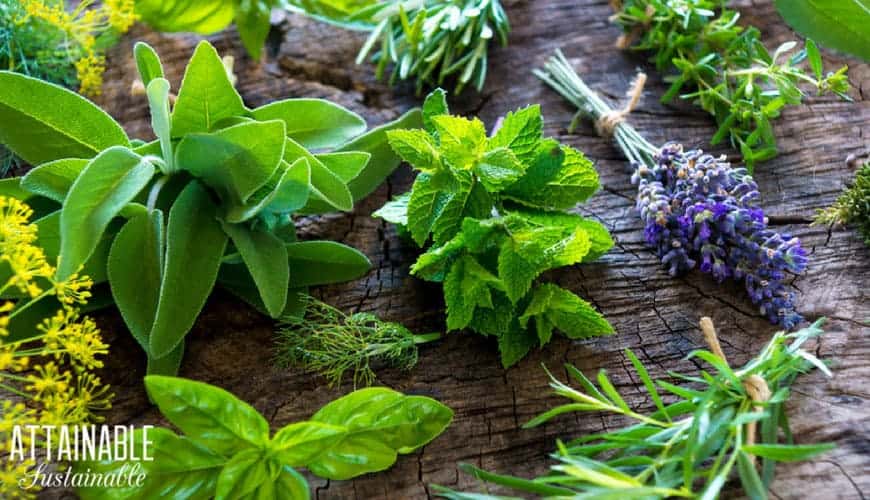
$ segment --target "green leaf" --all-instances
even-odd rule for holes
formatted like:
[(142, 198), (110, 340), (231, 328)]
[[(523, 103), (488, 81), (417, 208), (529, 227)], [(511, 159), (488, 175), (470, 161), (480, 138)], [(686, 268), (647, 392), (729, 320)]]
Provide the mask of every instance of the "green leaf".
[(279, 317), (284, 310), (287, 300), (287, 293), (290, 277), (290, 269), (288, 261), (288, 254), (283, 241), (270, 233), (260, 230), (252, 229), (240, 224), (223, 224), (223, 229), (231, 238), (256, 284), (261, 298), (269, 314), (274, 318)]
[(311, 286), (344, 282), (359, 278), (367, 273), (372, 268), (369, 260), (364, 254), (353, 248), (337, 242), (327, 241), (306, 241), (286, 244), (286, 248), (290, 264), (290, 282), (293, 287)]
[(564, 145), (557, 151), (558, 146), (555, 142), (543, 141), (536, 158), (526, 172), (524, 176), (506, 190), (506, 196), (512, 200), (528, 206), (552, 210), (563, 210), (570, 209), (592, 196), (599, 189), (599, 179), (591, 161), (578, 151)]
[(321, 153), (314, 155), (324, 166), (332, 172), (346, 184), (358, 176), (365, 168), (371, 158), (370, 154), (363, 152), (350, 151), (346, 152)]
[(420, 396), (406, 396), (386, 388), (368, 388), (355, 391), (326, 405), (312, 417), (310, 421), (346, 427), (347, 433), (341, 441), (306, 466), (315, 475), (329, 479), (344, 480), (367, 473), (386, 469), (394, 463), (398, 454), (407, 454), (426, 444), (443, 432), (452, 420), (453, 412), (447, 407), (432, 399)]
[(449, 114), (449, 110), (446, 98), (446, 93), (443, 89), (439, 88), (430, 93), (425, 99), (422, 110), (423, 124), (425, 130), (431, 134), (437, 133), (431, 119), (436, 116)]
[(511, 150), (505, 147), (500, 147), (491, 150), (484, 154), (481, 160), (475, 167), (475, 172), (479, 177), (481, 182), (489, 192), (496, 192), (513, 183), (523, 175), (525, 168)]
[(530, 289), (533, 281), (540, 273), (542, 269), (526, 259), (517, 249), (518, 245), (513, 238), (507, 237), (503, 243), (498, 256), (498, 277), (504, 282), (506, 294), (515, 305)]
[(284, 427), (275, 434), (268, 446), (269, 451), (275, 454), (281, 463), (292, 467), (303, 467), (314, 460), (320, 455), (340, 442), (347, 434), (347, 429), (342, 425), (334, 425), (318, 422), (298, 422)]
[(223, 200), (239, 205), (247, 202), (250, 197), (267, 183), (277, 170), (284, 154), (285, 143), (283, 122), (276, 120), (265, 122), (247, 122), (207, 134), (189, 134), (179, 143), (176, 152), (176, 163), (219, 193)]
[(275, 493), (270, 494), (266, 491), (261, 493), (259, 491), (255, 498), (265, 499), (278, 498), (278, 493), (285, 495), (288, 500), (306, 500), (311, 498), (308, 484), (306, 479), (300, 473), (288, 466), (283, 466), (281, 471), (274, 485)]
[[(227, 290), (251, 306), (266, 317), (270, 315), (263, 303), (253, 279), (244, 264), (225, 264), (221, 266), (218, 277), (218, 283)], [(300, 294), (307, 295), (308, 287), (294, 288), (290, 287), (288, 291), (288, 297), (286, 306), (280, 316), (299, 316), (304, 310), (304, 302), (299, 299)]]
[(227, 222), (236, 223), (245, 222), (264, 212), (271, 213), (289, 214), (301, 208), (307, 203), (309, 194), (310, 172), (307, 160), (300, 157), (292, 166), (283, 161), (270, 179), (248, 199), (244, 205), (237, 205), (233, 203), (222, 204), (226, 211), (224, 218)]
[(157, 31), (164, 32), (193, 32), (206, 35), (222, 30), (231, 23), (235, 15), (235, 3), (222, 0), (137, 0), (136, 5), (136, 12), (144, 22), (148, 24)]
[(226, 464), (221, 471), (217, 481), (215, 500), (231, 500), (247, 498), (262, 485), (272, 480), (267, 461), (264, 459), (262, 450), (256, 449), (247, 449), (235, 454)]
[(749, 499), (754, 500), (767, 500), (767, 489), (762, 482), (751, 458), (745, 452), (739, 451), (737, 458), (737, 468), (744, 491)]
[(89, 162), (85, 159), (69, 158), (56, 160), (43, 164), (29, 171), (20, 181), (21, 187), (32, 193), (51, 199), (62, 204), (76, 179)]
[(288, 0), (283, 4), (291, 11), (306, 15), (323, 22), (348, 29), (370, 31), (377, 23), (373, 17), (385, 4), (379, 0)]
[(354, 201), (363, 199), (375, 190), (402, 162), (389, 146), (387, 139), (387, 134), (390, 130), (414, 128), (420, 127), (422, 123), (420, 108), (414, 108), (398, 118), (392, 121), (375, 128), (338, 148), (335, 152), (352, 151), (368, 152), (371, 156), (364, 170), (347, 184)]
[(432, 227), (433, 241), (439, 245), (454, 237), (461, 227), (462, 222), (466, 217), (479, 218), (485, 218), (490, 216), (492, 212), (493, 202), (487, 191), (480, 184), (474, 182), (470, 173), (460, 171), (453, 180), (453, 184), (450, 188), (450, 193), (443, 202), (443, 207), (437, 211), (437, 217)]
[(269, 426), (267, 421), (252, 407), (223, 389), (204, 383), (181, 378), (151, 375), (145, 377), (145, 386), (150, 397), (169, 421), (185, 433), (187, 438), (223, 456), (230, 456), (247, 449), (256, 449), (266, 445), (269, 439)]
[(775, 0), (775, 6), (788, 25), (803, 35), (827, 47), (859, 57), (866, 61), (870, 61), (870, 32), (867, 28), (870, 23), (870, 8), (860, 0), (840, 1), (818, 0)]
[(256, 61), (260, 60), (263, 48), (271, 28), (270, 20), (272, 7), (272, 2), (260, 0), (240, 0), (237, 4), (235, 19), (238, 33), (243, 45), (251, 57)]
[(216, 218), (217, 210), (206, 191), (195, 181), (191, 181), (180, 194), (170, 210), (167, 227), (167, 248), (156, 315), (149, 339), (150, 353), (158, 358), (166, 355), (181, 341), (192, 326), (214, 286), (227, 241), (227, 237)]
[(134, 46), (133, 53), (139, 75), (144, 86), (147, 87), (151, 81), (157, 78), (164, 78), (164, 73), (161, 61), (155, 50), (145, 42), (139, 41)]
[(425, 245), (433, 225), (440, 215), (450, 196), (434, 184), (431, 176), (422, 173), (417, 176), (413, 185), (408, 203), (407, 212), (408, 228), (414, 241), (421, 247)]
[(56, 275), (57, 279), (62, 280), (67, 278), (78, 271), (80, 266), (86, 262), (96, 247), (109, 223), (148, 183), (154, 175), (154, 166), (125, 147), (115, 146), (104, 151), (90, 161), (72, 185), (64, 201), (60, 220), (61, 236), (61, 249)]
[(499, 129), (489, 141), (489, 148), (494, 149), (502, 147), (509, 148), (522, 164), (529, 164), (535, 159), (543, 131), (543, 120), (541, 114), (540, 105), (532, 105), (506, 115)]
[(465, 328), (471, 322), (475, 309), (479, 307), (493, 308), (491, 288), (502, 288), (500, 280), (483, 267), (471, 255), (463, 255), (452, 266), (444, 282), (444, 296), (447, 307), (447, 331)]
[(160, 143), (162, 156), (167, 166), (167, 173), (174, 172), (174, 159), (171, 138), (170, 107), (169, 100), (170, 82), (164, 78), (159, 77), (151, 80), (146, 89), (146, 93), (148, 100), (151, 113), (151, 120), (152, 128)]
[(159, 209), (130, 218), (114, 239), (108, 258), (107, 270), (112, 296), (126, 325), (134, 337), (147, 352), (149, 348), (149, 338), (157, 308), (163, 265), (163, 255), (165, 243), (163, 239), (163, 214)]
[(539, 286), (534, 290), (532, 299), (519, 320), (521, 325), (525, 327), (533, 317), (536, 323), (536, 328), (542, 341), (549, 338), (553, 328), (558, 329), (569, 338), (576, 339), (610, 334), (614, 332), (613, 327), (590, 304), (574, 294), (556, 285), (547, 283)]
[[(807, 38), (805, 46), (808, 62), (816, 78), (820, 81), (823, 77), (823, 65), (821, 55), (818, 48), (813, 40)], [(780, 102), (785, 103), (782, 101), (778, 101)]]
[(362, 117), (343, 107), (323, 99), (300, 98), (277, 101), (252, 110), (251, 115), (259, 121), (281, 119), (286, 125), (286, 135), (307, 149), (316, 149), (336, 147), (358, 136), (366, 131), (366, 122)]
[(499, 336), (498, 343), (502, 366), (506, 369), (514, 365), (528, 354), (531, 348), (535, 346), (535, 337), (523, 329), (515, 328), (510, 328), (503, 334)]
[(614, 243), (607, 229), (599, 222), (589, 219), (579, 218), (578, 223), (578, 227), (582, 229), (588, 237), (590, 242), (590, 247), (588, 252), (582, 259), (583, 262), (593, 261), (599, 258), (608, 252), (613, 247)]
[(214, 496), (220, 471), (227, 459), (187, 438), (175, 435), (172, 431), (162, 428), (149, 428), (145, 436), (145, 429), (136, 429), (132, 434), (131, 441), (133, 450), (143, 450), (145, 438), (152, 443), (148, 448), (151, 460), (112, 460), (73, 462), (73, 471), (80, 474), (89, 471), (107, 476), (128, 474), (131, 467), (139, 466), (145, 475), (144, 483), (140, 486), (123, 483), (121, 487), (109, 488), (96, 486), (76, 488), (76, 492), (82, 500), (109, 500), (162, 498), (176, 500), (207, 500)]
[(487, 142), (486, 131), (482, 122), (476, 118), (472, 120), (452, 115), (442, 115), (432, 117), (432, 122), (440, 141), (440, 150), (445, 160), (455, 169), (467, 169), (476, 162), (479, 157), (484, 151)]
[(430, 135), (422, 130), (414, 129), (412, 130), (393, 130), (387, 133), (389, 143), (398, 156), (415, 168), (422, 171), (427, 172), (438, 169), (441, 165), (439, 153)]
[(113, 146), (131, 146), (126, 133), (108, 114), (86, 99), (73, 92), (54, 84), (12, 72), (0, 71), (0, 135), (0, 142), (33, 166), (51, 161), (66, 158), (92, 158), (104, 150)]
[[(225, 67), (214, 47), (202, 40), (198, 45), (187, 67), (172, 114), (172, 136), (178, 138), (191, 133), (203, 133), (210, 132), (215, 124), (226, 118), (245, 115), (247, 111), (239, 95), (230, 81)], [(228, 2), (218, 2), (229, 5), (232, 10), (232, 4)]]
[[(305, 158), (308, 162), (310, 169), (310, 176), (311, 182), (310, 187), (312, 196), (302, 211), (306, 213), (313, 213), (310, 207), (325, 209), (324, 211), (328, 211), (332, 208), (343, 211), (350, 211), (353, 207), (353, 198), (344, 180), (303, 147), (291, 139), (287, 138), (285, 149), (285, 161), (294, 161), (298, 158)], [(327, 206), (312, 204), (318, 201), (324, 202)]]
[(667, 416), (667, 412), (658, 390), (656, 389), (655, 385), (646, 368), (632, 351), (626, 348), (624, 352), (631, 362), (657, 408), (663, 415)]
[[(36, 244), (43, 250), (47, 261), (52, 265), (56, 265), (61, 246), (61, 212), (58, 210), (40, 218), (34, 222), (38, 228)], [(106, 266), (110, 248), (112, 244), (114, 235), (110, 230), (103, 234), (92, 253), (81, 269), (80, 276), (88, 276), (96, 285), (107, 281)], [(0, 279), (8, 279), (8, 276), (4, 276)]]
[(408, 206), (410, 199), (411, 193), (410, 191), (397, 196), (372, 214), (372, 217), (384, 219), (386, 222), (402, 226), (408, 225)]
[(160, 358), (156, 358), (147, 353), (146, 375), (159, 375), (174, 376), (178, 373), (185, 351), (185, 342), (183, 339), (170, 353)]
[(832, 443), (824, 443), (820, 444), (794, 445), (780, 444), (766, 444), (744, 445), (740, 449), (749, 454), (782, 462), (793, 462), (806, 460), (831, 450), (837, 447)]

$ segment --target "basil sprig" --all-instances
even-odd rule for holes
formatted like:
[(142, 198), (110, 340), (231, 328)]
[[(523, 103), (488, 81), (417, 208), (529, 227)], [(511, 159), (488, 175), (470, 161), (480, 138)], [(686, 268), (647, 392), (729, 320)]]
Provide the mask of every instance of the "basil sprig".
[[(357, 113), (320, 99), (287, 99), (249, 110), (243, 103), (214, 47), (202, 41), (188, 65), (174, 105), (170, 105), (170, 87), (157, 54), (147, 44), (139, 43), (133, 51), (147, 94), (156, 141), (131, 141), (118, 123), (91, 102), (61, 87), (11, 72), (0, 72), (0, 142), (36, 167), (22, 178), (2, 183), (3, 193), (30, 199), (40, 210), (40, 237), (59, 242), (48, 257), (57, 260), (57, 280), (83, 271), (98, 284), (106, 282), (129, 329), (148, 355), (148, 373), (176, 373), (184, 350), (183, 340), (217, 283), (274, 318), (288, 315), (300, 306), (294, 298), (307, 287), (356, 279), (370, 269), (370, 260), (356, 249), (331, 241), (297, 241), (292, 215), (351, 210), (355, 200), (370, 193), (400, 162), (386, 144), (386, 130), (420, 124), (420, 112), (412, 111), (395, 122), (366, 133), (366, 123)], [(35, 334), (35, 324), (12, 333), (19, 338)]]
[(218, 500), (245, 499), (306, 499), (310, 496), (307, 482), (297, 469), (303, 467), (322, 478), (340, 480), (387, 469), (394, 464), (399, 454), (406, 454), (428, 443), (442, 433), (452, 420), (453, 412), (438, 401), (420, 396), (407, 396), (386, 388), (369, 388), (356, 391), (324, 406), (310, 420), (288, 424), (270, 437), (268, 423), (254, 408), (222, 389), (203, 383), (175, 377), (149, 376), (144, 379), (148, 393), (165, 417), (184, 434), (179, 436), (167, 428), (151, 428), (144, 437), (141, 429), (134, 432), (135, 449), (142, 450), (144, 438), (151, 442), (149, 450), (150, 461), (109, 460), (75, 463), (75, 471), (118, 475), (138, 463), (146, 476), (143, 485), (117, 488), (83, 487), (77, 491), (83, 500), (114, 499), (187, 499), (214, 498)]

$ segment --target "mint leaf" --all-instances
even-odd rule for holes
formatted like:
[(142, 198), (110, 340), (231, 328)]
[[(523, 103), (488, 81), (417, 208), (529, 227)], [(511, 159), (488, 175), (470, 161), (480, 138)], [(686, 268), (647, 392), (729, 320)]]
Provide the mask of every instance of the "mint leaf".
[(507, 113), (500, 128), (490, 140), (488, 145), (492, 150), (501, 147), (509, 147), (519, 160), (525, 164), (532, 162), (537, 154), (538, 144), (542, 141), (543, 121), (541, 114), (540, 105), (533, 105), (511, 113)]
[(388, 140), (390, 145), (393, 149), (402, 159), (410, 164), (415, 168), (422, 171), (427, 171), (434, 170), (440, 167), (440, 156), (431, 138), (431, 136), (422, 130), (392, 130), (387, 133)]
[(443, 245), (434, 247), (420, 256), (410, 270), (411, 274), (416, 275), (430, 281), (444, 281), (448, 268), (452, 263), (464, 250), (466, 244), (463, 233), (455, 237)]
[(512, 200), (527, 206), (552, 210), (566, 210), (587, 199), (599, 189), (599, 179), (591, 161), (578, 151), (564, 145), (556, 151), (557, 144), (553, 141), (542, 141), (535, 160), (523, 177), (507, 189), (506, 196)]
[(487, 139), (483, 123), (478, 119), (469, 120), (465, 118), (449, 115), (432, 116), (432, 122), (440, 141), (439, 148), (445, 160), (455, 169), (467, 169), (473, 166), (484, 151)]
[(428, 95), (425, 100), (422, 108), (424, 129), (431, 134), (435, 134), (436, 132), (432, 119), (433, 117), (450, 113), (448, 107), (446, 100), (446, 92), (439, 88)]
[(427, 174), (420, 174), (415, 181), (411, 193), (407, 210), (408, 228), (414, 241), (422, 247), (426, 242), (433, 225), (440, 215), (446, 203), (450, 199), (450, 195), (433, 186), (431, 177)]
[(534, 336), (528, 334), (525, 330), (517, 328), (510, 328), (503, 334), (499, 338), (498, 342), (502, 366), (508, 368), (516, 363), (528, 354), (529, 350), (535, 345)]
[(499, 279), (483, 267), (472, 256), (464, 255), (453, 265), (444, 282), (445, 300), (448, 312), (447, 323), (448, 331), (465, 328), (471, 322), (474, 312), (477, 307), (493, 308), (491, 287), (502, 288)]
[(410, 200), (411, 193), (410, 191), (397, 196), (392, 200), (388, 202), (381, 208), (372, 214), (373, 217), (384, 219), (387, 222), (401, 226), (407, 226), (408, 222), (408, 207)]
[(525, 168), (511, 150), (505, 147), (500, 147), (485, 153), (475, 168), (475, 172), (479, 177), (482, 184), (491, 192), (499, 191), (503, 188), (513, 183), (523, 175)]
[(522, 326), (526, 327), (531, 319), (535, 320), (539, 340), (542, 345), (550, 340), (554, 328), (560, 330), (567, 338), (577, 339), (610, 334), (614, 332), (613, 327), (590, 304), (569, 291), (553, 284), (543, 284), (536, 288), (532, 295), (532, 299), (519, 321)]
[(500, 278), (504, 283), (507, 295), (512, 303), (516, 304), (529, 290), (533, 281), (541, 271), (541, 267), (526, 259), (517, 249), (523, 247), (513, 239), (509, 237), (504, 242), (498, 257), (498, 273)]

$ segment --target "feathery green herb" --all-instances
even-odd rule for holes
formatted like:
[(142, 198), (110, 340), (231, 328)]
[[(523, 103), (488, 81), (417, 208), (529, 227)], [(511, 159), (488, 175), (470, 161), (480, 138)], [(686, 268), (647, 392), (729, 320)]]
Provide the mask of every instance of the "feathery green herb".
[(391, 64), (390, 84), (394, 85), (398, 80), (415, 79), (418, 94), (424, 89), (444, 85), (450, 78), (455, 81), (455, 92), (460, 93), (469, 83), (479, 91), (483, 88), (487, 72), (488, 46), (494, 39), (505, 47), (510, 29), (509, 20), (499, 0), (365, 0), (354, 2), (346, 2), (331, 0), (284, 0), (288, 8), (349, 29), (362, 29), (372, 32), (356, 59), (359, 65), (368, 57), (377, 64), (376, 76), (382, 80)]
[[(37, 168), (2, 185), (14, 195), (37, 199), (55, 223), (42, 233), (56, 239), (57, 279), (64, 279), (86, 266), (96, 284), (106, 282), (128, 328), (149, 356), (148, 373), (175, 373), (184, 351), (184, 339), (215, 286), (220, 285), (275, 319), (296, 312), (295, 296), (307, 287), (356, 279), (371, 268), (366, 256), (350, 247), (331, 241), (297, 241), (293, 215), (346, 211), (400, 163), (386, 145), (386, 129), (419, 123), (419, 111), (413, 111), (396, 122), (368, 132), (363, 118), (331, 102), (315, 99), (286, 99), (249, 110), (232, 84), (214, 46), (202, 41), (193, 54), (173, 107), (160, 59), (150, 46), (140, 43), (135, 48), (137, 66), (146, 89), (156, 141), (131, 141), (119, 124), (97, 106), (66, 89), (18, 74), (0, 71), (0, 142)], [(21, 127), (22, 116), (33, 125)]]
[(590, 161), (577, 150), (543, 137), (543, 120), (538, 105), (507, 114), (497, 131), (488, 138), (482, 121), (449, 115), (444, 92), (439, 89), (428, 96), (423, 107), (424, 130), (389, 131), (389, 142), (397, 154), (420, 172), (410, 192), (403, 194), (374, 214), (406, 229), (417, 244), (428, 249), (411, 268), (411, 273), (428, 281), (442, 282), (447, 310), (447, 331), (469, 328), (484, 335), (497, 336), (503, 364), (506, 368), (523, 358), (535, 344), (546, 345), (555, 329), (574, 339), (613, 333), (613, 328), (589, 303), (558, 285), (536, 282), (545, 271), (596, 259), (608, 251), (613, 243), (607, 230), (599, 223), (566, 211), (593, 195), (599, 187), (598, 176)]
[(386, 388), (370, 388), (359, 390), (328, 403), (308, 420), (286, 425), (270, 437), (269, 422), (251, 406), (218, 387), (186, 379), (161, 376), (146, 376), (145, 383), (149, 395), (164, 416), (185, 434), (179, 436), (167, 428), (137, 429), (132, 436), (137, 450), (149, 440), (149, 461), (120, 459), (75, 463), (74, 470), (121, 476), (133, 466), (141, 467), (145, 477), (142, 485), (124, 483), (116, 487), (96, 485), (79, 487), (77, 492), (83, 500), (149, 500), (154, 498), (235, 500), (244, 498), (306, 500), (311, 497), (307, 481), (296, 469), (304, 467), (318, 477), (333, 480), (346, 480), (363, 474), (385, 470), (392, 466), (400, 454), (409, 454), (439, 436), (452, 421), (453, 411), (432, 398), (405, 395)]
[(856, 174), (854, 183), (845, 190), (832, 206), (819, 212), (816, 218), (816, 224), (854, 224), (864, 239), (865, 244), (870, 245), (870, 163), (865, 163)]
[[(614, 413), (638, 422), (622, 429), (581, 437), (565, 443), (559, 442), (550, 474), (530, 480), (491, 473), (464, 463), (462, 469), (483, 481), (545, 497), (620, 498), (715, 498), (735, 471), (748, 497), (754, 499), (767, 498), (767, 489), (773, 478), (776, 463), (805, 460), (833, 448), (831, 444), (795, 444), (785, 411), (791, 385), (796, 376), (815, 367), (830, 375), (826, 366), (809, 352), (800, 348), (806, 341), (823, 333), (819, 320), (809, 327), (791, 334), (778, 332), (758, 356), (736, 371), (730, 368), (715, 340), (710, 347), (719, 354), (705, 350), (694, 351), (688, 357), (703, 360), (715, 370), (714, 375), (702, 370), (700, 376), (670, 375), (686, 383), (677, 385), (662, 381), (654, 382), (636, 356), (629, 350), (625, 351), (657, 410), (648, 416), (632, 410), (616, 390), (604, 370), (599, 372), (596, 385), (575, 367), (566, 364), (566, 369), (582, 388), (576, 389), (553, 378), (551, 384), (557, 394), (571, 402), (552, 409), (530, 421), (524, 428), (534, 428), (566, 413), (591, 411)], [(453, 500), (492, 499), (504, 497), (461, 493), (438, 487), (439, 495)], [(755, 456), (761, 459), (760, 470), (756, 469)], [(786, 441), (780, 443), (780, 430)]]
[[(833, 92), (846, 99), (849, 86), (845, 66), (834, 73), (823, 74), (822, 60), (816, 45), (808, 39), (805, 49), (789, 55), (796, 46), (796, 42), (785, 42), (771, 55), (761, 40), (758, 28), (738, 26), (739, 13), (725, 8), (726, 0), (700, 0), (688, 2), (675, 0), (626, 0), (612, 18), (626, 30), (618, 45), (650, 53), (657, 69), (667, 74), (672, 85), (660, 100), (667, 103), (678, 96), (696, 103), (715, 118), (719, 128), (710, 141), (714, 145), (729, 137), (733, 146), (739, 149), (750, 172), (755, 165), (777, 155), (776, 143), (771, 121), (778, 117), (783, 107), (800, 103), (804, 96), (799, 84), (811, 85), (818, 93)], [(798, 66), (806, 58), (811, 72), (806, 72)]]
[(377, 378), (371, 364), (380, 363), (404, 370), (410, 370), (418, 361), (418, 345), (436, 340), (442, 336), (438, 333), (416, 335), (400, 324), (384, 321), (370, 313), (355, 313), (349, 315), (311, 296), (306, 296), (302, 299), (304, 314), (283, 318), (278, 330), (277, 360), (282, 366), (298, 365), (327, 377), (330, 386), (340, 385), (346, 372), (352, 371), (354, 387), (371, 385)]

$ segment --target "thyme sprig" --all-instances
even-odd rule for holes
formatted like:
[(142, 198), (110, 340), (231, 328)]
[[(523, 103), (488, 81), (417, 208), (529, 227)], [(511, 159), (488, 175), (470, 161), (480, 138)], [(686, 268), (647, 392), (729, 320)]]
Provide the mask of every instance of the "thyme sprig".
[(296, 365), (324, 376), (331, 387), (340, 385), (346, 372), (352, 372), (354, 387), (372, 385), (376, 378), (372, 365), (380, 363), (404, 370), (409, 370), (418, 362), (418, 345), (440, 339), (441, 333), (433, 333), (416, 335), (400, 324), (384, 321), (370, 313), (346, 314), (340, 310), (311, 296), (305, 296), (302, 300), (305, 305), (305, 315), (283, 318), (278, 330), (277, 362), (283, 366)]
[[(731, 369), (714, 339), (710, 350), (696, 350), (688, 355), (708, 363), (713, 373), (702, 370), (699, 377), (669, 373), (684, 384), (678, 385), (663, 381), (654, 382), (643, 365), (629, 349), (625, 351), (657, 411), (646, 416), (630, 408), (614, 387), (604, 370), (599, 372), (596, 385), (574, 366), (566, 365), (567, 371), (582, 388), (576, 389), (552, 377), (551, 388), (571, 402), (551, 409), (523, 426), (531, 429), (566, 413), (595, 411), (619, 414), (637, 423), (618, 430), (585, 436), (564, 443), (558, 441), (550, 474), (530, 480), (491, 473), (467, 464), (460, 468), (485, 482), (547, 497), (618, 498), (716, 498), (735, 470), (747, 495), (754, 499), (765, 498), (777, 462), (804, 460), (831, 449), (832, 444), (795, 444), (784, 409), (794, 377), (815, 367), (830, 375), (827, 366), (802, 347), (807, 341), (822, 334), (820, 319), (809, 327), (794, 333), (778, 332), (756, 357), (739, 369)], [(461, 493), (438, 487), (440, 496), (456, 500), (497, 498), (492, 496)], [(712, 332), (712, 323), (706, 318), (705, 330)], [(756, 457), (761, 458), (760, 470), (756, 469)], [(785, 439), (781, 444), (779, 436), (780, 429)]]
[[(815, 44), (808, 39), (805, 49), (795, 52), (796, 42), (785, 42), (771, 54), (762, 42), (758, 28), (738, 25), (739, 13), (725, 8), (726, 0), (617, 0), (612, 3), (618, 9), (612, 19), (626, 31), (617, 44), (622, 47), (651, 53), (651, 59), (659, 71), (666, 73), (671, 86), (661, 99), (663, 103), (673, 101), (677, 96), (694, 102), (714, 116), (719, 127), (710, 142), (714, 145), (729, 137), (733, 146), (739, 148), (750, 173), (756, 163), (775, 157), (777, 151), (771, 121), (777, 118), (785, 105), (799, 104), (805, 96), (799, 85), (813, 87), (819, 95), (830, 91), (846, 99), (849, 86), (845, 66), (833, 73), (823, 74), (821, 57)], [(798, 66), (805, 58), (810, 65), (810, 73)]]
[(832, 206), (819, 211), (815, 220), (815, 224), (851, 224), (855, 226), (864, 239), (865, 244), (870, 245), (870, 162), (863, 164), (857, 172), (853, 183), (845, 189)]

